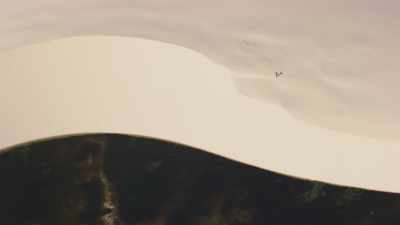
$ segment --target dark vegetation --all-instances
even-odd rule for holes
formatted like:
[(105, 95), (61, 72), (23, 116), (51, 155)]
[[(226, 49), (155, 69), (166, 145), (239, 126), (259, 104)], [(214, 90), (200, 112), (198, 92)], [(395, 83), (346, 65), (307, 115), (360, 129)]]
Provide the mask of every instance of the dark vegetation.
[(244, 225), (248, 224), (261, 225), (267, 224), (276, 225), (400, 225), (400, 195), (331, 185), (323, 183), (292, 178), (238, 163), (201, 151), (184, 146), (159, 140), (119, 135), (85, 135), (40, 142), (17, 147), (0, 155), (0, 225), (109, 225), (114, 224), (173, 225)]

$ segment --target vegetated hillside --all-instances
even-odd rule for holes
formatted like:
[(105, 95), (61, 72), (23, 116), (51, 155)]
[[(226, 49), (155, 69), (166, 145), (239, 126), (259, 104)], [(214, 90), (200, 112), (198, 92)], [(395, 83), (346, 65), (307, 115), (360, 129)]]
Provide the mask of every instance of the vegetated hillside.
[(0, 155), (0, 225), (109, 225), (113, 224), (172, 225), (244, 225), (248, 224), (299, 225), (398, 225), (400, 221), (400, 195), (338, 186), (293, 178), (234, 162), (209, 153), (173, 143), (141, 137), (99, 134), (68, 137), (38, 142), (17, 147)]

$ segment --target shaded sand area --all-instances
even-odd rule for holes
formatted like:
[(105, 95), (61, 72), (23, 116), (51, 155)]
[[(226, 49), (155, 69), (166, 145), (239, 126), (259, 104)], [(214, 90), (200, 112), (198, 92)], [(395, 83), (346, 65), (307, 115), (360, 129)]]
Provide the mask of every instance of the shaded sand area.
[(380, 225), (398, 225), (400, 221), (400, 195), (339, 186), (293, 178), (242, 164), (196, 149), (170, 142), (143, 137), (105, 134), (92, 134), (43, 140), (25, 144), (0, 154), (0, 224), (37, 225), (196, 225), (257, 225), (274, 224), (297, 225), (352, 225), (357, 224)]
[[(372, 139), (321, 128), (294, 118), (282, 108), (241, 94), (232, 78), (233, 72), (198, 53), (175, 45), (135, 38), (92, 36), (51, 41), (4, 52), (0, 56), (0, 103), (0, 124), (2, 131), (0, 135), (0, 150), (23, 142), (62, 135), (86, 133), (119, 133), (141, 135), (160, 138), (203, 149), (222, 156), (265, 169), (304, 178), (351, 186), (394, 192), (400, 192), (400, 183), (395, 179), (398, 175), (400, 152), (399, 143)], [(277, 82), (285, 81), (284, 74)]]

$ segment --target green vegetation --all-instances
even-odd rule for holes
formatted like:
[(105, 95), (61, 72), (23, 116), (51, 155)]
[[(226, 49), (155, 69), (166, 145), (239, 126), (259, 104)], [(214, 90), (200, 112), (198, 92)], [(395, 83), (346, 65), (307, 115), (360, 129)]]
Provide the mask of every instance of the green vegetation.
[(292, 178), (241, 164), (201, 151), (172, 143), (157, 140), (116, 135), (87, 135), (45, 141), (19, 147), (0, 155), (0, 225), (106, 225), (119, 224), (119, 220), (128, 225), (189, 225), (262, 225), (266, 224), (299, 225), (355, 225), (359, 224), (376, 225), (400, 225), (400, 195), (369, 191), (355, 188), (341, 187), (323, 183)]

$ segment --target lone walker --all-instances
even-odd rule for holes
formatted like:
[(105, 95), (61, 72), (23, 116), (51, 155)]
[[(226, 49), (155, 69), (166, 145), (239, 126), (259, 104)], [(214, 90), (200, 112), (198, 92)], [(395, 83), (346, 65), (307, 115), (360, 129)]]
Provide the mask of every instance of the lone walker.
[(275, 72), (275, 74), (276, 78), (277, 78), (282, 75), (283, 75), (283, 72)]

